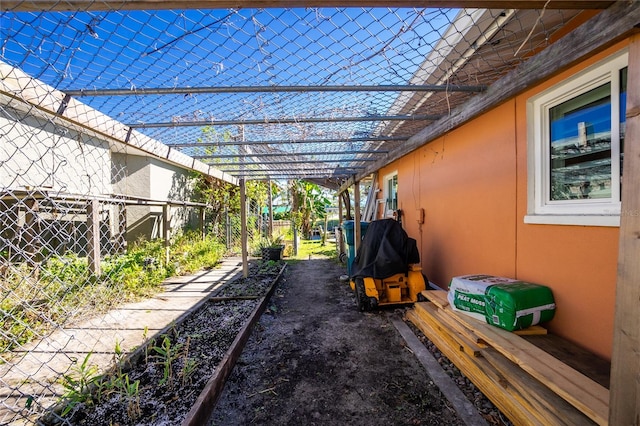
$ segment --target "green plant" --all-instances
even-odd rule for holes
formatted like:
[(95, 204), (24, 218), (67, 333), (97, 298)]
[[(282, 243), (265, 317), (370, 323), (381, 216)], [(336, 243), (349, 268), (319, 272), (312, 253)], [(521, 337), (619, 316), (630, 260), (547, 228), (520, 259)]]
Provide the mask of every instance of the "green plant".
[[(91, 312), (107, 311), (118, 304), (149, 297), (158, 292), (164, 279), (177, 273), (192, 273), (201, 269), (214, 267), (224, 255), (226, 248), (211, 235), (203, 239), (198, 233), (188, 232), (175, 238), (170, 248), (171, 262), (164, 264), (165, 249), (163, 240), (148, 241), (141, 239), (130, 245), (126, 253), (112, 256), (106, 256), (101, 263), (101, 273), (98, 277), (90, 273), (86, 257), (81, 257), (73, 253), (51, 258), (37, 268), (26, 263), (9, 265), (0, 278), (0, 287), (2, 294), (0, 301), (0, 327), (7, 332), (0, 335), (0, 350), (4, 352), (29, 342), (34, 338), (45, 333), (52, 323), (60, 324)], [(52, 321), (42, 321), (45, 317)]]
[(122, 393), (121, 390), (125, 387), (124, 383), (126, 374), (122, 373), (122, 361), (125, 354), (118, 340), (116, 340), (113, 359), (115, 367), (115, 372), (110, 375), (109, 379), (103, 382), (100, 387), (100, 397), (105, 396), (111, 393)]
[(211, 269), (217, 265), (225, 252), (226, 247), (212, 236), (207, 236), (203, 239), (200, 235), (194, 232), (187, 232), (180, 235), (175, 238), (170, 250), (171, 256), (169, 264), (178, 265), (178, 272), (183, 273), (192, 273), (198, 270), (205, 269)]
[(93, 352), (89, 352), (79, 366), (75, 366), (71, 368), (71, 373), (62, 375), (62, 384), (65, 390), (61, 397), (61, 399), (65, 404), (61, 414), (64, 417), (77, 405), (81, 403), (92, 404), (93, 398), (91, 391), (91, 385), (97, 382), (100, 377), (98, 374), (98, 367), (95, 365), (89, 365), (89, 360)]
[(156, 352), (159, 360), (158, 362), (163, 368), (163, 377), (159, 384), (162, 385), (167, 385), (171, 388), (173, 385), (173, 363), (180, 355), (180, 350), (183, 344), (172, 345), (171, 339), (167, 335), (163, 335), (161, 346), (153, 346), (152, 350)]
[(291, 180), (289, 184), (289, 189), (291, 200), (291, 219), (295, 227), (301, 231), (306, 238), (310, 238), (312, 224), (316, 218), (324, 217), (326, 214), (325, 209), (330, 203), (329, 198), (325, 191), (317, 184), (301, 180)]
[(160, 261), (164, 255), (164, 245), (161, 240), (147, 241), (140, 239), (129, 248), (126, 254), (106, 258), (102, 263), (102, 272), (101, 279), (110, 283), (116, 283), (125, 293), (127, 299), (131, 300), (152, 295), (164, 279), (171, 275), (173, 271)]
[(98, 403), (102, 398), (111, 394), (117, 394), (127, 403), (127, 414), (132, 420), (136, 420), (141, 414), (139, 402), (139, 388), (140, 380), (131, 381), (130, 376), (122, 371), (122, 363), (126, 354), (121, 345), (120, 341), (116, 341), (114, 349), (114, 356), (115, 372), (111, 373), (107, 380), (97, 380), (95, 383), (95, 390), (94, 394)]
[(197, 365), (198, 365), (196, 360), (192, 358), (186, 358), (184, 362), (183, 367), (181, 372), (182, 380), (182, 385), (185, 386), (191, 382), (191, 378), (193, 374), (196, 370)]
[(139, 401), (139, 388), (140, 380), (135, 380), (134, 382), (130, 382), (129, 376), (125, 374), (122, 390), (122, 395), (127, 401), (127, 414), (132, 420), (136, 420), (141, 415), (141, 411)]
[(258, 240), (258, 247), (259, 249), (268, 248), (275, 248), (282, 247), (284, 244), (284, 238), (281, 234), (277, 236), (271, 237), (263, 237)]
[(183, 362), (181, 372), (180, 370), (180, 375), (182, 379), (182, 385), (185, 386), (191, 381), (191, 377), (195, 371), (197, 366), (197, 362), (194, 358), (189, 358), (189, 349), (190, 345), (191, 337), (189, 336), (184, 346), (184, 349), (182, 353)]
[(145, 364), (148, 364), (148, 351), (149, 347), (148, 340), (148, 333), (149, 331), (148, 326), (145, 326), (144, 329), (142, 337), (143, 337), (143, 343), (145, 359)]

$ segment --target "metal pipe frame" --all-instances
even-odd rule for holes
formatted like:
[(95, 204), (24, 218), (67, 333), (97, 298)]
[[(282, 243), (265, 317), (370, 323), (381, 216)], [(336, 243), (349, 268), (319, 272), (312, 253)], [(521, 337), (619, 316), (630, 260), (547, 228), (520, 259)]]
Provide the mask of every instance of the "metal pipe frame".
[(254, 153), (232, 154), (224, 154), (218, 155), (214, 154), (210, 155), (191, 155), (191, 157), (196, 159), (221, 158), (236, 158), (259, 157), (269, 157), (290, 156), (294, 157), (303, 156), (312, 156), (316, 155), (320, 156), (337, 155), (356, 155), (360, 154), (379, 155), (388, 154), (388, 151), (364, 150), (360, 150), (356, 151), (329, 152), (327, 151), (305, 152), (291, 152), (269, 153)]
[(81, 97), (116, 96), (145, 95), (153, 95), (218, 94), (241, 93), (272, 93), (295, 92), (301, 93), (318, 92), (465, 92), (478, 93), (487, 90), (487, 85), (461, 85), (429, 84), (427, 85), (326, 85), (292, 86), (288, 85), (280, 86), (230, 86), (155, 88), (127, 89), (90, 89), (68, 90), (64, 93), (70, 96)]
[[(279, 179), (300, 179), (302, 175), (292, 175), (287, 173), (281, 174), (274, 174), (268, 173), (263, 175), (245, 175), (239, 174), (234, 176), (240, 178), (244, 178), (248, 180), (256, 180)], [(305, 175), (302, 177), (306, 180), (311, 179), (325, 179), (346, 178), (351, 175), (344, 173), (346, 174), (321, 175), (317, 175), (313, 174), (309, 175)]]
[(135, 128), (144, 128), (187, 127), (198, 127), (232, 125), (261, 125), (284, 124), (315, 123), (361, 122), (372, 121), (436, 121), (443, 117), (443, 115), (382, 115), (378, 116), (374, 115), (369, 115), (371, 116), (326, 118), (321, 117), (307, 118), (290, 118), (272, 119), (266, 118), (261, 120), (257, 119), (253, 120), (212, 120), (208, 121), (204, 120), (196, 121), (172, 122), (143, 123), (135, 124), (127, 124), (128, 127)]
[(329, 143), (371, 142), (402, 141), (408, 140), (410, 136), (378, 136), (376, 137), (366, 137), (346, 138), (342, 139), (338, 138), (333, 139), (283, 140), (268, 140), (252, 141), (248, 140), (244, 141), (225, 141), (200, 143), (196, 142), (165, 144), (171, 148), (193, 147), (226, 146), (247, 145), (278, 145), (282, 144)]
[(329, 160), (311, 160), (281, 161), (253, 162), (227, 162), (218, 164), (206, 162), (205, 164), (216, 167), (216, 168), (225, 166), (256, 166), (272, 164), (272, 165), (279, 164), (283, 164), (287, 165), (292, 164), (314, 164), (337, 163), (347, 163), (368, 162), (377, 161), (373, 158), (356, 158), (358, 159), (347, 160), (343, 159)]
[(346, 173), (350, 176), (352, 175), (354, 170), (360, 170), (366, 168), (363, 166), (357, 166), (353, 167), (348, 167), (326, 168), (307, 168), (286, 170), (278, 169), (227, 169), (223, 172), (232, 174), (237, 173), (268, 173), (273, 172), (278, 173), (303, 174), (311, 172), (316, 173), (322, 173), (326, 172), (329, 173), (337, 171), (340, 171), (340, 173)]

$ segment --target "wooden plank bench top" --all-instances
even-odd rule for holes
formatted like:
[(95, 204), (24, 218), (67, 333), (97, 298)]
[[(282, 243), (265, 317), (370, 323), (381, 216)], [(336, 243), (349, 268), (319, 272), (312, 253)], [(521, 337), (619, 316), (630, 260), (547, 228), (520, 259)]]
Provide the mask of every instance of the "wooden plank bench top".
[(423, 296), (432, 302), (438, 310), (454, 318), (467, 328), (480, 339), (526, 371), (588, 416), (598, 424), (607, 424), (609, 405), (609, 363), (557, 336), (552, 334), (517, 335), (482, 322), (461, 313), (453, 311), (446, 298), (447, 292), (436, 290), (422, 292)]

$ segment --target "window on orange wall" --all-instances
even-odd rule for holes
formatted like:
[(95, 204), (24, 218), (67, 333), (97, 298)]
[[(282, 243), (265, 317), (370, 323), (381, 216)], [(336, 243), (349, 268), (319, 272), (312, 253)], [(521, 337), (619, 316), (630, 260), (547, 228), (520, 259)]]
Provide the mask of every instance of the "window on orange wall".
[(384, 188), (384, 210), (383, 217), (393, 217), (394, 212), (398, 209), (398, 186), (397, 171), (390, 174), (384, 176), (383, 180)]
[(525, 223), (619, 226), (621, 184), (625, 126), (626, 86), (628, 55), (624, 50), (529, 100), (527, 107), (529, 159), (528, 176), (528, 212)]

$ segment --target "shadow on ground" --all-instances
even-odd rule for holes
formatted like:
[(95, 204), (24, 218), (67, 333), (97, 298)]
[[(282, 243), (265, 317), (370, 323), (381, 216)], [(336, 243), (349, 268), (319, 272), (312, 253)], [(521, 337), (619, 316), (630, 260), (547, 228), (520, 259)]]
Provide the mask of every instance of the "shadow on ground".
[(345, 267), (330, 259), (313, 259), (308, 261), (291, 262), (269, 308), (255, 329), (236, 366), (212, 415), (210, 425), (244, 425), (251, 424), (274, 425), (459, 425), (463, 424), (388, 319), (388, 315), (400, 314), (403, 310), (360, 313), (347, 283), (340, 282), (339, 277), (345, 273)]

